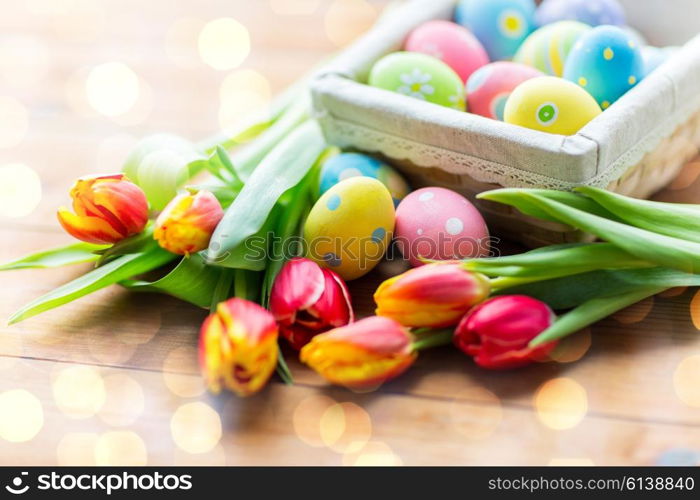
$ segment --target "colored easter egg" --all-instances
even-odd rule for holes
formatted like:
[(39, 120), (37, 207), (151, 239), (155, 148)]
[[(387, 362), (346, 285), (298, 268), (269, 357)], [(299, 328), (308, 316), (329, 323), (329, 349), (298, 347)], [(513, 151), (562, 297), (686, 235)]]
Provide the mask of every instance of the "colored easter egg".
[(306, 221), (304, 228), (304, 237), (306, 248), (306, 255), (320, 265), (336, 272), (344, 279), (351, 280), (366, 274), (382, 259), (390, 243), (394, 229), (395, 217), (394, 204), (390, 193), (380, 181), (367, 177), (352, 177), (337, 184), (324, 193), (314, 205)]
[(626, 24), (626, 16), (623, 8), (617, 0), (544, 0), (537, 9), (534, 17), (538, 26), (543, 26), (555, 22), (565, 20), (573, 20), (582, 22), (591, 26), (606, 25), (616, 25), (621, 26)]
[(547, 74), (554, 76), (562, 76), (566, 60), (568, 55), (579, 38), (585, 33), (591, 30), (591, 26), (575, 21), (560, 21), (540, 28), (534, 32), (527, 38), (514, 56), (513, 61), (531, 66)]
[(624, 30), (614, 26), (598, 26), (581, 36), (570, 53), (565, 64), (564, 78), (578, 84), (594, 97), (601, 107), (605, 110), (620, 97), (637, 84), (644, 76), (644, 63), (639, 46), (635, 42)]
[(568, 135), (573, 135), (591, 120), (601, 113), (601, 109), (593, 97), (580, 87), (573, 83), (558, 77), (545, 76), (528, 80), (517, 87), (512, 93), (506, 104), (504, 115), (504, 120), (508, 123), (555, 134)]
[(319, 190), (321, 195), (340, 182), (349, 178), (362, 176), (377, 179), (388, 189), (396, 205), (410, 192), (410, 188), (404, 177), (394, 169), (377, 159), (367, 155), (356, 153), (340, 153), (328, 159), (323, 165), (320, 175)]
[(461, 195), (448, 189), (437, 187), (428, 187), (413, 192), (402, 201), (396, 211), (396, 243), (399, 250), (414, 266), (422, 265), (421, 258), (435, 260), (450, 260), (484, 256), (489, 252), (489, 232), (483, 218), (474, 205)]
[(641, 49), (641, 53), (643, 61), (644, 67), (643, 71), (645, 76), (651, 73), (667, 60), (673, 54), (678, 51), (678, 47), (670, 47), (660, 48), (652, 46), (643, 46)]
[(464, 85), (458, 74), (446, 64), (437, 58), (424, 54), (413, 52), (397, 52), (388, 55), (377, 61), (371, 70), (368, 81), (369, 85), (392, 91), (432, 103), (464, 111), (466, 107)]
[(468, 28), (479, 40), (485, 48), (492, 61), (511, 59), (522, 42), (534, 28), (534, 20), (535, 4), (533, 0), (460, 0), (455, 10), (455, 18), (456, 22)]
[(473, 72), (489, 62), (488, 54), (476, 37), (468, 30), (462, 26), (448, 21), (440, 20), (435, 20), (424, 23), (414, 30), (407, 39), (404, 46), (406, 51), (423, 53), (440, 59), (453, 69), (465, 83)]
[(512, 91), (523, 82), (532, 78), (543, 76), (543, 73), (532, 67), (512, 62), (501, 61), (486, 65), (475, 72), (467, 82), (468, 108), (470, 112), (476, 114), (490, 118), (503, 121), (503, 117), (505, 105)]

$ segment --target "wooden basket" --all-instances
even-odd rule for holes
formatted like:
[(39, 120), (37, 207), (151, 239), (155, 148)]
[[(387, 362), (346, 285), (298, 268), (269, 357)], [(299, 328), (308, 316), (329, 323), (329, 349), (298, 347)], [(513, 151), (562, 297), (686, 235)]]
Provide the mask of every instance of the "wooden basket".
[[(653, 73), (575, 135), (566, 137), (530, 130), (424, 102), (363, 84), (373, 63), (384, 55), (400, 49), (407, 33), (429, 19), (452, 17), (453, 0), (415, 0), (377, 26), (314, 79), (312, 86), (315, 114), (329, 142), (347, 149), (354, 149), (380, 155), (407, 175), (415, 187), (438, 185), (459, 191), (472, 199), (480, 192), (501, 187), (541, 187), (567, 190), (580, 185), (604, 187), (616, 192), (645, 199), (672, 181), (686, 162), (697, 155), (700, 144), (700, 35), (690, 41), (659, 70)], [(494, 233), (533, 246), (555, 243), (582, 241), (587, 236), (566, 226), (533, 219), (500, 204), (476, 201)]]

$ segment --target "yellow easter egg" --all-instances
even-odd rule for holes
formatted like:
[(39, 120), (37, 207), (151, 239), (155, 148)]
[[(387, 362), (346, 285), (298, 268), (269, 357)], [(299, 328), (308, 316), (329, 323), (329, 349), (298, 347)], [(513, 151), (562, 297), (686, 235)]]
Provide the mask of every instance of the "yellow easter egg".
[(310, 212), (304, 227), (304, 235), (307, 257), (315, 261), (320, 265), (336, 272), (346, 280), (356, 279), (367, 273), (382, 259), (390, 243), (394, 229), (395, 215), (393, 199), (386, 187), (376, 179), (365, 177), (353, 177), (342, 181), (325, 192), (315, 204)]
[(516, 88), (511, 94), (506, 103), (504, 113), (504, 122), (554, 134), (569, 135), (575, 134), (590, 121), (602, 112), (600, 107), (594, 98), (579, 86), (571, 82), (557, 77), (545, 76), (527, 80)]

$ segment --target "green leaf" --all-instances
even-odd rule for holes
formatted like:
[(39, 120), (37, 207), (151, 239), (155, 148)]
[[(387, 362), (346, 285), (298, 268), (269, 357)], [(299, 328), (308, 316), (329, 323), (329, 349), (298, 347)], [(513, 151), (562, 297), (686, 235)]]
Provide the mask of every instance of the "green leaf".
[(530, 348), (544, 343), (563, 338), (599, 321), (612, 314), (644, 299), (664, 291), (666, 287), (642, 287), (624, 293), (612, 296), (597, 297), (583, 303), (575, 309), (557, 319), (553, 325), (530, 342)]
[(560, 245), (545, 247), (547, 251), (541, 249), (517, 255), (493, 258), (486, 258), (464, 261), (464, 268), (471, 271), (479, 272), (488, 276), (499, 276), (537, 278), (542, 279), (581, 273), (601, 269), (648, 267), (654, 266), (647, 261), (638, 258), (610, 243), (594, 243), (579, 245)]
[(592, 234), (615, 245), (640, 259), (655, 263), (660, 266), (681, 270), (687, 272), (694, 272), (700, 269), (700, 244), (654, 233), (649, 231), (606, 219), (530, 193), (522, 193), (529, 203), (534, 204), (554, 218), (564, 223)]
[(158, 134), (146, 138), (140, 142), (127, 158), (123, 167), (124, 174), (143, 189), (151, 205), (152, 210), (161, 211), (175, 195), (180, 187), (203, 168), (206, 156), (199, 151), (193, 143), (177, 136), (166, 134)]
[(259, 303), (260, 301), (261, 278), (261, 273), (242, 269), (235, 269), (234, 286), (234, 291), (236, 297)]
[(153, 270), (169, 262), (176, 257), (172, 254), (155, 246), (144, 253), (124, 255), (102, 266), (91, 271), (68, 283), (57, 288), (23, 307), (10, 318), (9, 324), (13, 324), (59, 306), (63, 305), (88, 294), (133, 276)]
[(485, 192), (477, 195), (477, 198), (496, 202), (512, 206), (527, 215), (552, 222), (561, 223), (561, 220), (531, 201), (526, 195), (534, 195), (558, 202), (585, 212), (613, 220), (619, 220), (616, 216), (592, 200), (574, 193), (556, 190), (536, 189), (505, 188)]
[(630, 198), (601, 189), (590, 187), (581, 187), (576, 189), (627, 223), (656, 233), (700, 243), (700, 205), (666, 203)]
[(233, 269), (221, 268), (218, 280), (214, 289), (210, 305), (210, 312), (214, 313), (220, 303), (230, 298), (236, 271)]
[(165, 276), (155, 281), (138, 281), (132, 280), (122, 281), (120, 284), (133, 291), (165, 293), (203, 308), (207, 308), (211, 305), (214, 293), (221, 274), (221, 269), (207, 264), (201, 254), (192, 254), (189, 258), (183, 257), (177, 266)]
[(75, 264), (87, 262), (93, 262), (99, 259), (100, 256), (96, 252), (102, 251), (110, 247), (105, 245), (97, 245), (88, 243), (80, 242), (57, 248), (38, 252), (4, 264), (0, 265), (0, 271), (37, 268), (37, 269), (50, 268), (55, 268)]
[(100, 252), (100, 258), (96, 266), (104, 265), (104, 263), (117, 257), (128, 254), (141, 253), (156, 245), (153, 236), (154, 229), (153, 224), (149, 222), (147, 226), (142, 232), (122, 240)]
[(497, 291), (495, 295), (512, 294), (527, 295), (547, 303), (555, 310), (561, 310), (570, 309), (588, 301), (601, 297), (612, 297), (616, 295), (627, 293), (644, 288), (661, 288), (665, 289), (683, 286), (700, 286), (700, 275), (687, 273), (672, 269), (656, 267), (647, 269), (603, 270), (535, 282)]
[(274, 149), (254, 171), (239, 194), (226, 212), (224, 217), (213, 234), (207, 254), (209, 260), (217, 262), (229, 252), (233, 251), (249, 237), (257, 233), (263, 227), (278, 199), (289, 189), (298, 184), (312, 167), (325, 148), (325, 140), (318, 125), (314, 121), (309, 121), (299, 127), (281, 142)]

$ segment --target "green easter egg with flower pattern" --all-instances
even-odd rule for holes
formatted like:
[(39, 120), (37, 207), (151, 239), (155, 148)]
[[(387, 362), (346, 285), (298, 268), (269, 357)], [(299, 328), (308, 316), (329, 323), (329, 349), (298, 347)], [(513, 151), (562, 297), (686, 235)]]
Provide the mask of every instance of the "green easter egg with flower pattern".
[(436, 58), (425, 54), (412, 52), (397, 52), (388, 55), (376, 62), (370, 73), (368, 83), (372, 86), (406, 95), (418, 99), (463, 111), (466, 110), (466, 98), (464, 85), (460, 77), (447, 64)]

